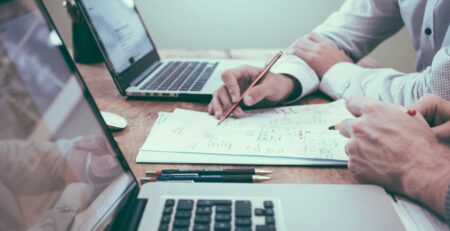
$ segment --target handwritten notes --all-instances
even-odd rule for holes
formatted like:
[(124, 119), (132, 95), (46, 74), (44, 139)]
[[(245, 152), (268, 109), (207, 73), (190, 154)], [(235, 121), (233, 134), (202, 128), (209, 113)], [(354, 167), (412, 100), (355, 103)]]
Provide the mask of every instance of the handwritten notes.
[(167, 152), (215, 154), (258, 156), (287, 157), (338, 160), (347, 160), (344, 150), (346, 138), (341, 137), (337, 131), (328, 131), (329, 126), (351, 117), (350, 113), (346, 111), (343, 101), (338, 101), (328, 104), (285, 107), (248, 111), (244, 118), (237, 119), (229, 118), (218, 127), (216, 119), (204, 112), (177, 109), (172, 113), (161, 113), (141, 150)]

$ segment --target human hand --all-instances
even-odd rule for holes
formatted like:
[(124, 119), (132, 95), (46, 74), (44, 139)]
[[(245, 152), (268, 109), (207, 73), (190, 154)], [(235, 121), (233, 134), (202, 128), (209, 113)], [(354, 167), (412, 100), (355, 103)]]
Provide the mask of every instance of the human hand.
[(326, 39), (315, 33), (312, 33), (295, 41), (290, 47), (290, 51), (293, 55), (297, 56), (303, 60), (316, 72), (320, 79), (321, 79), (326, 72), (333, 66), (338, 63), (345, 62), (353, 62), (345, 53), (337, 48), (330, 40)]
[[(208, 108), (208, 113), (219, 119), (227, 108), (238, 101), (243, 91), (256, 79), (263, 69), (250, 66), (245, 66), (227, 71), (222, 74), (222, 78), (224, 85), (214, 92), (213, 97)], [(296, 92), (302, 91), (298, 85), (296, 88), (296, 82), (290, 77), (283, 75), (269, 72), (260, 83), (247, 91), (243, 99), (244, 105), (249, 106), (259, 105), (260, 106), (268, 106), (276, 104), (284, 100)], [(234, 110), (233, 115), (238, 118), (245, 114), (241, 107), (239, 106)]]
[(410, 107), (415, 109), (424, 116), (428, 123), (432, 128), (433, 131), (441, 142), (450, 143), (450, 102), (437, 96), (433, 95), (426, 95), (421, 98), (414, 104)]
[(345, 120), (340, 125), (339, 132), (350, 139), (346, 147), (346, 151), (349, 156), (348, 170), (360, 182), (380, 185), (391, 191), (405, 195), (423, 202), (440, 214), (444, 214), (444, 200), (446, 191), (450, 182), (450, 147), (439, 142), (436, 136), (419, 113), (413, 116), (407, 114), (405, 109), (396, 105), (386, 104), (360, 96), (347, 99), (346, 104), (348, 110), (358, 118)]

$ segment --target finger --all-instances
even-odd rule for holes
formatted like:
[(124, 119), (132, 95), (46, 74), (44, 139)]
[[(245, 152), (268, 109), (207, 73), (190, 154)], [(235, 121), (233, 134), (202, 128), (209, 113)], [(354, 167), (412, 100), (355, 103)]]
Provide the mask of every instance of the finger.
[(236, 118), (240, 118), (246, 115), (245, 114), (245, 113), (240, 106), (237, 106), (235, 110), (233, 112), (233, 116)]
[(223, 113), (223, 106), (218, 96), (216, 95), (215, 94), (211, 102), (212, 106), (212, 113), (218, 120), (220, 117)]
[[(254, 67), (250, 66), (245, 66), (240, 68), (227, 71), (222, 74), (222, 79), (226, 88), (227, 88), (232, 100), (234, 103), (238, 101), (241, 93), (239, 82), (242, 82), (242, 80), (248, 80), (248, 83), (249, 82), (258, 76), (261, 70), (261, 68)], [(248, 86), (242, 86), (245, 88)]]
[(353, 157), (358, 155), (357, 146), (357, 141), (354, 139), (350, 139), (345, 146), (345, 150), (346, 154), (350, 157), (348, 158), (354, 159), (351, 157)]
[(270, 94), (271, 94), (273, 86), (269, 83), (272, 81), (264, 81), (260, 84), (255, 86), (247, 91), (243, 99), (245, 105), (250, 106), (252, 106), (261, 101), (265, 98)]
[(317, 46), (317, 43), (314, 42), (309, 39), (305, 38), (294, 44), (292, 48), (297, 48), (306, 51), (308, 51), (312, 49), (312, 47)]
[(375, 104), (379, 103), (378, 101), (359, 95), (355, 95), (349, 97), (345, 99), (346, 103), (346, 107), (348, 111), (357, 117), (361, 116), (364, 112), (366, 112)]
[(355, 121), (355, 119), (345, 119), (339, 124), (338, 129), (339, 133), (343, 136), (349, 138), (352, 136), (353, 132), (352, 127), (353, 129), (353, 124)]
[(232, 104), (230, 96), (226, 88), (221, 88), (217, 91), (217, 95), (222, 105), (223, 110), (227, 110), (231, 105)]
[(450, 121), (447, 122), (443, 124), (432, 128), (432, 130), (436, 135), (440, 141), (449, 141), (450, 139)]
[(321, 43), (327, 41), (326, 39), (319, 35), (315, 33), (312, 33), (308, 35), (308, 39), (309, 39), (314, 42), (319, 43)]
[(307, 51), (300, 49), (297, 48), (297, 49), (292, 50), (292, 54), (300, 58), (306, 62), (307, 62), (307, 63), (311, 61), (312, 57), (311, 53)]

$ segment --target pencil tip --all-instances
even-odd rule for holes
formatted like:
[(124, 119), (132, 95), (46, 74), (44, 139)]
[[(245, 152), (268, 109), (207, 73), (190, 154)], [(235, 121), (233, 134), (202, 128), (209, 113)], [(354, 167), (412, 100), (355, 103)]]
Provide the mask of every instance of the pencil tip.
[(328, 130), (336, 130), (335, 126), (334, 125), (329, 127), (328, 126)]
[(218, 127), (223, 121), (224, 120), (220, 120), (217, 124)]

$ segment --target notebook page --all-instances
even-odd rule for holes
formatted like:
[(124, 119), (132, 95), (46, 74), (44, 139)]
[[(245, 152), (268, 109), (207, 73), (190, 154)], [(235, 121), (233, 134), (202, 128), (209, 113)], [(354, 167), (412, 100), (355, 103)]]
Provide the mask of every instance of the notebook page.
[(343, 100), (328, 104), (286, 107), (249, 111), (244, 118), (237, 119), (229, 118), (218, 127), (216, 119), (204, 112), (177, 109), (161, 123), (157, 121), (141, 150), (171, 152), (180, 152), (214, 154), (284, 157), (324, 159), (347, 160), (344, 150), (346, 138), (341, 137), (337, 131), (328, 131), (329, 126), (351, 116), (345, 109)]

